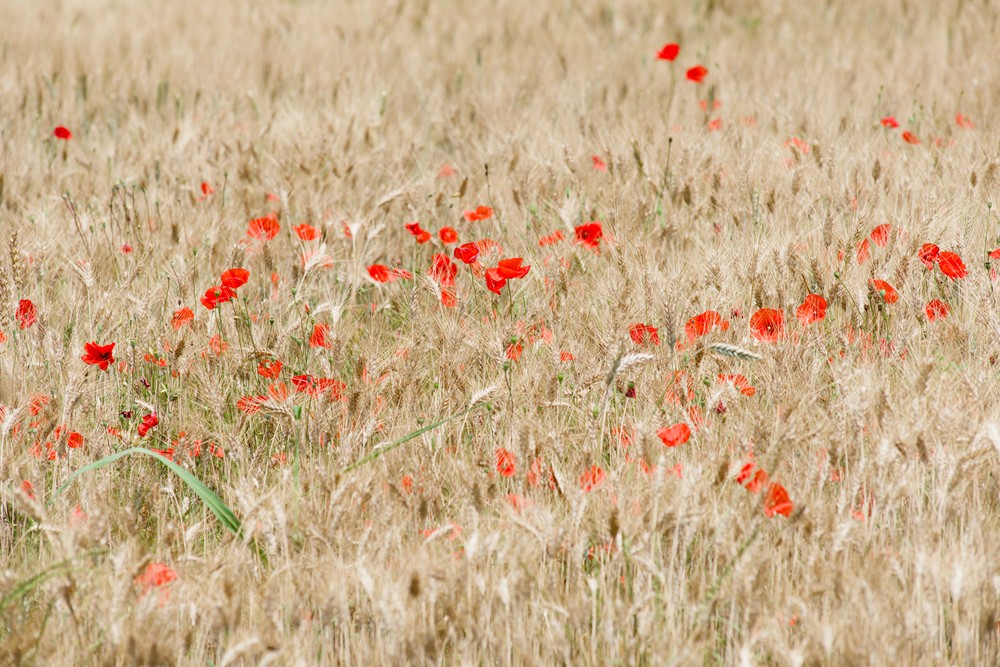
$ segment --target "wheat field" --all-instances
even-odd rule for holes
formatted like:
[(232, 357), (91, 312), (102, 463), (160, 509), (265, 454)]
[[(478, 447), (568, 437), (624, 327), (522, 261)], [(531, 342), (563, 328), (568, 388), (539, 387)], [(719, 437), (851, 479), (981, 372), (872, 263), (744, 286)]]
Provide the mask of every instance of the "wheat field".
[(673, 3), (503, 0), (459, 2), (8, 0), (0, 3), (0, 332), (0, 664), (55, 665), (483, 665), (1000, 665), (1000, 265), (1000, 117), (1000, 5), (977, 0), (853, 2), (711, 0)]

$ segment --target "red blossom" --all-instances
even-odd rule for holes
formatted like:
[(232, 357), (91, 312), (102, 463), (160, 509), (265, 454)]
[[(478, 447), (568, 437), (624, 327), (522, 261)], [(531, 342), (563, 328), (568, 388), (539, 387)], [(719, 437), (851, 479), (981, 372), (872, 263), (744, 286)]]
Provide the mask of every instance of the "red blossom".
[(692, 342), (702, 335), (706, 335), (713, 327), (717, 327), (723, 331), (727, 331), (729, 327), (729, 322), (723, 319), (721, 315), (716, 311), (708, 310), (689, 319), (685, 325), (685, 333), (689, 341)]
[(960, 256), (956, 253), (948, 251), (943, 251), (938, 254), (937, 259), (938, 266), (944, 275), (952, 280), (964, 278), (968, 275), (967, 269)]
[(480, 252), (479, 246), (473, 242), (469, 242), (456, 247), (453, 252), (455, 258), (469, 265), (475, 262)]
[(660, 342), (657, 328), (653, 326), (641, 323), (636, 323), (630, 326), (629, 332), (630, 338), (638, 345), (642, 345), (648, 342), (658, 346)]
[(431, 234), (420, 226), (419, 222), (416, 221), (411, 223), (407, 223), (405, 227), (415, 238), (418, 244), (424, 244), (431, 240)]
[(606, 162), (599, 156), (595, 155), (591, 158), (592, 160), (593, 168), (598, 171), (607, 172), (608, 168)]
[(266, 241), (274, 238), (280, 230), (280, 226), (276, 218), (272, 214), (264, 217), (252, 219), (248, 226), (247, 235), (261, 241)]
[(145, 437), (149, 430), (157, 426), (159, 422), (158, 417), (155, 412), (144, 416), (137, 428), (138, 435), (141, 437)]
[(752, 315), (749, 322), (752, 336), (760, 341), (768, 343), (775, 343), (783, 337), (784, 333), (784, 315), (783, 311), (774, 309), (765, 308), (759, 310)]
[(53, 135), (58, 139), (67, 141), (73, 138), (72, 132), (67, 128), (63, 126), (57, 126), (54, 130)]
[(209, 288), (201, 299), (203, 306), (210, 310), (215, 309), (219, 304), (227, 302), (236, 296), (236, 292), (231, 288), (222, 285)]
[(90, 365), (97, 365), (102, 371), (106, 371), (110, 365), (114, 363), (113, 350), (116, 343), (112, 343), (102, 346), (94, 342), (85, 343), (85, 354), (80, 358), (86, 363)]
[(458, 242), (459, 238), (456, 230), (450, 227), (442, 227), (439, 231), (439, 237), (444, 245), (448, 245), (453, 244)]
[(875, 290), (880, 292), (884, 292), (884, 300), (886, 304), (891, 304), (896, 303), (899, 299), (899, 295), (896, 289), (892, 285), (885, 281), (880, 279), (873, 279), (871, 283)]
[(679, 53), (680, 49), (679, 45), (675, 43), (667, 43), (657, 52), (656, 57), (658, 60), (671, 61), (675, 60), (675, 59)]
[(319, 237), (319, 231), (314, 226), (304, 223), (294, 227), (293, 230), (302, 241), (312, 241)]
[(492, 217), (494, 210), (490, 207), (481, 205), (471, 210), (467, 210), (463, 212), (465, 219), (470, 222), (482, 221)]
[(510, 478), (516, 474), (516, 459), (514, 454), (508, 450), (503, 448), (497, 448), (495, 451), (496, 464), (495, 465), (497, 472), (504, 477)]
[(950, 311), (949, 306), (939, 299), (934, 299), (925, 306), (925, 313), (929, 322), (934, 322), (935, 320), (948, 318), (947, 317)]
[(590, 469), (586, 470), (579, 478), (579, 482), (581, 489), (585, 492), (589, 492), (599, 486), (604, 481), (606, 477), (605, 473), (601, 467), (597, 465), (592, 465)]
[(575, 227), (575, 231), (576, 241), (591, 248), (598, 248), (603, 234), (602, 222), (595, 221)]
[(220, 280), (223, 287), (234, 290), (244, 285), (248, 281), (249, 275), (249, 271), (243, 268), (232, 268), (222, 273)]
[(821, 321), (825, 318), (827, 306), (827, 301), (820, 295), (814, 294), (810, 294), (805, 297), (804, 302), (797, 308), (796, 317), (802, 326), (807, 326), (810, 324)]
[(329, 331), (329, 325), (316, 323), (309, 340), (310, 347), (319, 348), (327, 348), (332, 346), (327, 340), (327, 335)]
[(938, 245), (927, 243), (922, 245), (918, 253), (918, 257), (928, 270), (932, 270), (939, 257), (940, 251)]
[(899, 123), (894, 116), (886, 116), (881, 119), (881, 123), (883, 127), (890, 129), (894, 129), (899, 127)]
[(686, 78), (691, 81), (697, 83), (702, 83), (709, 71), (704, 66), (698, 65), (687, 70), (686, 74)]
[(912, 145), (920, 144), (920, 140), (911, 131), (907, 130), (903, 132), (902, 137), (903, 141), (909, 144), (914, 144)]
[(21, 331), (30, 327), (37, 321), (37, 309), (31, 300), (25, 299), (21, 299), (18, 304), (15, 314), (16, 320), (17, 318)]
[(657, 431), (657, 435), (666, 447), (675, 447), (688, 442), (691, 434), (691, 428), (685, 423), (681, 422), (669, 427), (663, 427)]

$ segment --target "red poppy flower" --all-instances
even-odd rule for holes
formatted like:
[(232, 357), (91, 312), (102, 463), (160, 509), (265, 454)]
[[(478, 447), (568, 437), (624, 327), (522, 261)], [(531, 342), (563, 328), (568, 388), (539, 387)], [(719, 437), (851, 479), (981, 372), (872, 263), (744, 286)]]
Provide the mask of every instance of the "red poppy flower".
[(1000, 248), (994, 250), (989, 253), (989, 258), (992, 259), (1000, 259)]
[(936, 261), (937, 261), (940, 251), (938, 245), (928, 243), (922, 245), (918, 253), (919, 260), (925, 265), (928, 270), (932, 270)]
[(755, 388), (751, 386), (749, 380), (741, 374), (719, 374), (717, 380), (718, 383), (723, 383), (730, 382), (744, 395), (750, 397), (754, 396), (756, 392)]
[(496, 294), (500, 294), (502, 289), (506, 284), (506, 278), (500, 275), (498, 268), (490, 268), (485, 273), (485, 278), (488, 289)]
[(282, 369), (283, 364), (280, 360), (276, 360), (269, 362), (265, 360), (258, 363), (257, 371), (260, 376), (270, 379), (277, 379)]
[(679, 53), (680, 48), (678, 44), (674, 43), (667, 43), (656, 54), (657, 59), (667, 61), (673, 61)]
[(145, 437), (149, 430), (158, 425), (159, 421), (155, 412), (144, 416), (141, 422), (137, 427), (137, 431), (140, 437)]
[(452, 176), (456, 173), (454, 169), (450, 164), (444, 163), (440, 168), (437, 174), (437, 178), (447, 178)]
[(657, 431), (657, 435), (661, 440), (665, 446), (670, 447), (678, 446), (685, 443), (689, 440), (691, 433), (690, 427), (686, 424), (682, 422), (669, 427), (663, 427)]
[(78, 432), (69, 432), (67, 440), (67, 447), (75, 449), (81, 447), (84, 443), (84, 439), (82, 435)]
[(883, 127), (890, 129), (894, 129), (899, 127), (898, 121), (892, 116), (886, 116), (881, 119), (881, 123)]
[(708, 72), (707, 68), (699, 65), (686, 70), (686, 78), (691, 81), (697, 83), (702, 83)]
[(575, 227), (575, 234), (577, 242), (592, 248), (597, 248), (600, 244), (600, 240), (603, 234), (602, 224), (598, 220)]
[(293, 231), (297, 234), (300, 239), (306, 241), (311, 241), (318, 238), (319, 232), (315, 227), (309, 224), (304, 223), (297, 226), (293, 227)]
[(796, 317), (803, 327), (816, 322), (822, 321), (825, 317), (827, 306), (827, 302), (821, 295), (813, 294), (809, 294), (798, 308), (796, 312)]
[(648, 341), (655, 345), (659, 345), (660, 341), (657, 328), (650, 325), (640, 323), (636, 323), (630, 326), (629, 332), (630, 338), (638, 345), (642, 345)]
[(774, 343), (783, 337), (784, 331), (784, 313), (780, 310), (764, 308), (759, 310), (752, 315), (749, 322), (752, 336), (757, 339), (769, 343)]
[(870, 282), (874, 287), (876, 291), (884, 291), (884, 299), (885, 303), (890, 304), (896, 303), (899, 299), (899, 295), (896, 289), (887, 282), (879, 279), (875, 279)]
[(914, 144), (912, 145), (920, 144), (920, 141), (911, 131), (907, 130), (903, 132), (902, 137), (903, 141), (909, 144)]
[(744, 465), (735, 480), (753, 494), (760, 491), (768, 481), (768, 476), (766, 472), (758, 468), (751, 462)]
[(939, 252), (937, 259), (938, 266), (942, 272), (951, 280), (965, 278), (968, 274), (966, 267), (960, 256), (956, 253), (947, 251)]
[(522, 266), (523, 259), (518, 257), (501, 260), (499, 261), (497, 269), (499, 276), (506, 279), (517, 279), (525, 277), (528, 273), (531, 267), (529, 266)]
[(221, 284), (225, 287), (234, 290), (242, 286), (248, 281), (249, 275), (249, 271), (242, 268), (234, 268), (226, 271), (221, 274)]
[(975, 125), (968, 116), (966, 116), (959, 112), (957, 112), (955, 116), (955, 121), (959, 128), (966, 129), (974, 129)]
[(189, 307), (182, 307), (173, 314), (171, 322), (171, 327), (178, 331), (184, 324), (194, 320), (194, 313)]
[(870, 245), (869, 241), (866, 237), (858, 244), (856, 252), (856, 259), (858, 264), (864, 264), (870, 256)]
[(579, 482), (581, 489), (585, 492), (589, 492), (600, 485), (604, 481), (606, 477), (605, 473), (601, 467), (593, 464), (590, 469), (586, 470), (579, 478)]
[(263, 403), (267, 401), (267, 396), (261, 395), (259, 396), (244, 396), (239, 399), (236, 404), (237, 409), (247, 414), (253, 414), (259, 411)]
[(601, 157), (594, 155), (592, 159), (593, 168), (598, 171), (607, 172), (607, 165), (605, 161)]
[(544, 237), (539, 240), (539, 246), (544, 247), (549, 245), (553, 245), (564, 239), (564, 235), (561, 229), (556, 231)]
[(145, 570), (144, 573), (135, 579), (135, 583), (149, 589), (149, 588), (160, 587), (177, 579), (177, 575), (175, 571), (163, 563), (150, 563)]
[(418, 244), (424, 244), (431, 240), (431, 234), (420, 226), (419, 222), (416, 221), (411, 223), (407, 223), (405, 227), (415, 238)]
[(443, 253), (434, 254), (431, 270), (430, 268), (429, 275), (436, 280), (443, 286), (450, 286), (454, 285), (455, 277), (457, 273), (458, 269), (457, 265), (451, 261), (447, 255)]
[(938, 299), (934, 299), (925, 306), (925, 313), (929, 321), (932, 322), (938, 319), (945, 319), (949, 313), (949, 306), (945, 303)]
[(439, 237), (446, 246), (458, 242), (459, 238), (456, 230), (450, 227), (444, 227), (439, 230)]
[(453, 253), (456, 259), (458, 259), (468, 265), (475, 262), (480, 252), (478, 245), (474, 242), (470, 242), (457, 247), (454, 249)]
[(219, 304), (227, 302), (236, 296), (236, 292), (232, 289), (223, 285), (208, 288), (201, 299), (201, 303), (209, 310), (215, 309)]
[(200, 189), (203, 194), (203, 198), (214, 194), (215, 190), (208, 182), (202, 182), (200, 185)]
[(891, 225), (886, 223), (878, 226), (873, 229), (870, 235), (871, 240), (877, 245), (884, 248), (888, 242), (891, 229)]
[(765, 499), (764, 508), (766, 516), (772, 517), (776, 514), (780, 514), (786, 517), (790, 516), (793, 509), (793, 504), (786, 489), (780, 483), (774, 482), (769, 487)]
[(57, 126), (54, 130), (54, 136), (59, 139), (68, 141), (73, 138), (72, 132), (67, 128), (63, 126)]
[(114, 363), (113, 350), (116, 343), (112, 343), (102, 346), (94, 342), (85, 343), (85, 354), (80, 358), (86, 363), (90, 365), (97, 365), (102, 371), (106, 371), (109, 366)]
[(37, 310), (33, 302), (27, 299), (21, 299), (18, 304), (15, 315), (19, 323), (19, 328), (23, 330), (32, 326), (37, 321)]
[(276, 218), (272, 214), (264, 217), (251, 220), (248, 226), (247, 235), (261, 241), (266, 241), (274, 238), (280, 230), (280, 226)]
[(685, 325), (685, 332), (690, 343), (700, 336), (705, 335), (714, 327), (718, 327), (721, 331), (727, 331), (729, 327), (729, 322), (723, 319), (721, 315), (716, 311), (708, 310), (689, 319)]
[(486, 206), (477, 206), (477, 208), (473, 210), (466, 210), (463, 214), (467, 221), (472, 222), (489, 219), (493, 214), (493, 208)]
[(498, 448), (495, 450), (496, 464), (496, 469), (498, 473), (504, 477), (510, 478), (514, 476), (516, 472), (516, 462), (515, 455), (511, 452), (503, 448)]
[(325, 324), (316, 324), (309, 340), (310, 347), (320, 347), (324, 348), (332, 346), (331, 345), (326, 338), (329, 331), (329, 325)]
[(389, 283), (399, 279), (412, 279), (412, 274), (405, 270), (397, 268), (389, 268), (380, 264), (368, 266), (367, 270), (370, 276), (376, 281), (382, 283)]

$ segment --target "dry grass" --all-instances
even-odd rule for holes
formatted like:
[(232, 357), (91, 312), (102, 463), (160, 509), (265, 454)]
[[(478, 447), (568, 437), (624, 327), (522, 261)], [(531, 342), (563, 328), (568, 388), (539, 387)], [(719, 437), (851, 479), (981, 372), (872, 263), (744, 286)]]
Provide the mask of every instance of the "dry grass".
[[(1000, 448), (998, 299), (984, 253), (1000, 245), (997, 214), (1000, 11), (994, 2), (747, 2), (720, 0), (666, 8), (635, 2), (171, 2), (42, 1), (2, 3), (0, 239), (11, 239), (0, 295), (3, 425), (0, 431), (0, 664), (996, 664), (1000, 658)], [(456, 308), (444, 308), (428, 269), (440, 241), (418, 246), (403, 225), (415, 219), (431, 232), (455, 226), (463, 242), (490, 236), (533, 268), (500, 297), (460, 264)], [(224, 459), (176, 445), (175, 459), (218, 493), (244, 523), (243, 538), (228, 533), (178, 477), (145, 456), (86, 473), (46, 506), (72, 470), (131, 445), (167, 448), (180, 435), (221, 445)], [(283, 360), (282, 383), (306, 372), (343, 381), (342, 401), (293, 395), (250, 415), (235, 409), (239, 398), (268, 393), (256, 364), (267, 356)], [(758, 463), (787, 488), (795, 507), (790, 517), (764, 515), (762, 499), (734, 481), (751, 447)], [(198, 300), (225, 268), (251, 271), (238, 300), (208, 312)], [(962, 254), (970, 275), (952, 283), (916, 259), (925, 241)], [(760, 307), (784, 309), (788, 336), (772, 346), (750, 338), (748, 316)], [(677, 351), (688, 318), (711, 308), (732, 325)], [(282, 231), (262, 249), (245, 247), (248, 220), (275, 211)], [(685, 445), (665, 449), (655, 431), (691, 418), (693, 406), (705, 419)], [(883, 222), (893, 226), (890, 243), (861, 265), (854, 260), (855, 244)], [(107, 373), (81, 362), (84, 342), (116, 342), (116, 363)], [(810, 291), (829, 301), (827, 319), (804, 330), (794, 311)], [(477, 408), (348, 471), (373, 451), (478, 402)], [(147, 594), (136, 580), (150, 562), (167, 564), (178, 578)], [(415, 279), (375, 285), (365, 268), (375, 263), (408, 269)], [(600, 252), (572, 242), (574, 225), (603, 221)], [(660, 345), (636, 346), (627, 333), (636, 321), (659, 327)], [(716, 382), (719, 373), (744, 373), (757, 390), (751, 398)], [(39, 308), (37, 324), (20, 331), (13, 307), (27, 297)], [(886, 307), (867, 287), (873, 277), (893, 283), (901, 300)], [(694, 399), (664, 400), (677, 370), (691, 379)], [(928, 324), (923, 305), (937, 297), (951, 305), (948, 319)], [(516, 475), (498, 476), (494, 451), (502, 446), (515, 456)], [(653, 59), (661, 44), (677, 40), (683, 49), (673, 66)], [(460, 213), (481, 204), (495, 208), (494, 218), (470, 224)], [(303, 222), (319, 227), (323, 238), (305, 245), (291, 230)], [(535, 459), (552, 469), (556, 484), (530, 484)], [(328, 266), (301, 265), (306, 246), (323, 246)], [(307, 345), (316, 323), (330, 325), (330, 348)], [(595, 464), (607, 477), (586, 493), (577, 479)], [(701, 86), (684, 80), (684, 69), (700, 62), (710, 70)], [(160, 424), (140, 440), (135, 425), (154, 409)], [(175, 332), (170, 316), (186, 305), (196, 319)], [(85, 436), (85, 446), (68, 450), (62, 425)], [(504, 363), (512, 335), (523, 341), (521, 358)], [(538, 239), (561, 228), (568, 240), (541, 248)], [(721, 100), (721, 109), (706, 115), (697, 100)], [(51, 136), (58, 124), (75, 133), (67, 143)], [(520, 494), (530, 505), (517, 512), (506, 494)], [(887, 131), (878, 121), (891, 113), (902, 127)], [(959, 128), (956, 111), (974, 120), (975, 129)], [(34, 395), (52, 399), (31, 416)]]

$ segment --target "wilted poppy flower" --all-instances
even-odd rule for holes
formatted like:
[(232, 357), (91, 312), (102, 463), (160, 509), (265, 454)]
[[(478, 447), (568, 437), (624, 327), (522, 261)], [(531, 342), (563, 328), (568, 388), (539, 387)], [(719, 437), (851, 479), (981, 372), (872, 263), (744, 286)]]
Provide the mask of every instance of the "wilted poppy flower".
[(752, 315), (749, 322), (752, 337), (767, 343), (774, 343), (783, 337), (784, 331), (784, 313), (780, 310), (764, 308), (759, 310)]
[(261, 241), (266, 241), (274, 238), (280, 229), (279, 223), (273, 215), (269, 215), (261, 218), (252, 219), (248, 226), (247, 235)]
[(477, 206), (476, 209), (470, 210), (466, 210), (463, 214), (467, 221), (472, 222), (489, 219), (493, 214), (493, 208), (486, 206)]
[(513, 279), (522, 278), (527, 275), (531, 267), (529, 266), (522, 266), (523, 259), (518, 257), (501, 260), (499, 261), (497, 269), (499, 276), (506, 279)]
[(878, 279), (871, 280), (871, 283), (876, 291), (880, 291), (884, 292), (884, 299), (885, 303), (890, 304), (896, 303), (899, 299), (899, 295), (896, 289), (886, 281)]
[(691, 81), (697, 83), (702, 83), (709, 71), (703, 66), (698, 65), (687, 70), (686, 74), (686, 78)]
[(598, 220), (575, 227), (575, 234), (577, 242), (581, 243), (589, 247), (594, 248), (599, 247), (603, 233), (602, 224)]
[(729, 327), (729, 322), (723, 319), (721, 315), (716, 311), (708, 310), (689, 319), (685, 325), (685, 332), (689, 342), (692, 342), (702, 335), (706, 335), (713, 327), (717, 327), (723, 331), (727, 331)]
[(922, 245), (918, 253), (919, 260), (925, 265), (928, 270), (932, 270), (936, 261), (937, 261), (940, 251), (939, 247), (934, 244), (928, 243)]
[(657, 328), (650, 325), (639, 323), (634, 323), (629, 330), (629, 334), (632, 341), (639, 345), (649, 342), (655, 345), (659, 345), (660, 341)]
[(226, 271), (221, 274), (221, 283), (224, 287), (235, 290), (243, 285), (248, 281), (249, 275), (249, 271), (243, 268), (234, 268)]
[(475, 262), (480, 252), (479, 247), (476, 243), (470, 242), (457, 247), (454, 249), (453, 253), (456, 259), (458, 259), (468, 265)]
[(920, 143), (919, 139), (911, 131), (907, 130), (902, 133), (902, 138), (904, 142), (915, 145)]
[(416, 222), (408, 223), (404, 226), (415, 238), (418, 244), (423, 244), (431, 240), (431, 234), (420, 226), (420, 222)]
[(329, 331), (329, 325), (325, 324), (316, 324), (309, 340), (310, 347), (330, 347), (331, 345), (326, 338)]
[(593, 464), (590, 469), (586, 470), (579, 478), (579, 482), (581, 489), (585, 492), (589, 492), (600, 485), (605, 479), (605, 473), (601, 467)]
[(678, 446), (685, 443), (689, 440), (691, 433), (690, 427), (684, 423), (678, 423), (672, 426), (660, 428), (657, 432), (657, 435), (661, 440), (665, 446), (670, 447)]
[(656, 54), (656, 59), (667, 61), (673, 61), (679, 53), (680, 48), (678, 44), (674, 43), (667, 43)]
[(886, 116), (881, 119), (881, 123), (883, 127), (890, 129), (894, 129), (899, 127), (898, 121), (892, 116)]
[(212, 310), (216, 308), (220, 303), (224, 303), (229, 301), (236, 296), (236, 292), (231, 288), (221, 285), (208, 288), (200, 301), (207, 309)]
[(155, 412), (144, 416), (137, 428), (138, 435), (141, 437), (145, 437), (149, 430), (158, 425), (159, 421)]
[(790, 516), (793, 509), (793, 505), (786, 489), (780, 484), (776, 482), (772, 482), (768, 489), (764, 504), (764, 509), (766, 516), (772, 517), (776, 514), (780, 514), (786, 517)]
[(68, 141), (73, 138), (72, 132), (67, 128), (63, 126), (57, 126), (54, 130), (54, 136), (59, 139)]
[(938, 254), (937, 259), (938, 266), (942, 272), (951, 280), (965, 278), (968, 274), (966, 267), (960, 256), (956, 253), (947, 251), (943, 251)]
[(515, 455), (511, 452), (503, 448), (499, 448), (495, 449), (496, 467), (497, 472), (504, 477), (513, 477), (516, 472), (516, 462)]
[(19, 328), (23, 330), (32, 326), (37, 321), (37, 310), (33, 302), (27, 299), (21, 299), (18, 304), (15, 315), (19, 323)]
[(458, 242), (458, 235), (456, 230), (450, 227), (444, 227), (439, 230), (439, 237), (446, 246)]
[(300, 239), (306, 241), (311, 241), (318, 238), (319, 232), (315, 227), (309, 224), (304, 223), (297, 226), (293, 227), (293, 231), (297, 234)]
[(592, 162), (594, 169), (599, 171), (606, 172), (607, 170), (607, 165), (605, 161), (600, 157), (595, 154), (592, 158)]
[(945, 319), (949, 313), (949, 306), (945, 303), (938, 299), (934, 299), (925, 306), (925, 311), (928, 321), (932, 322), (938, 319)]
[(101, 346), (94, 342), (85, 343), (85, 354), (80, 358), (86, 363), (90, 365), (97, 365), (102, 371), (106, 371), (110, 364), (114, 363), (113, 351), (115, 343)]
[(813, 294), (808, 294), (801, 305), (797, 308), (796, 317), (803, 327), (816, 322), (822, 321), (825, 317), (827, 306), (827, 302), (821, 295)]

